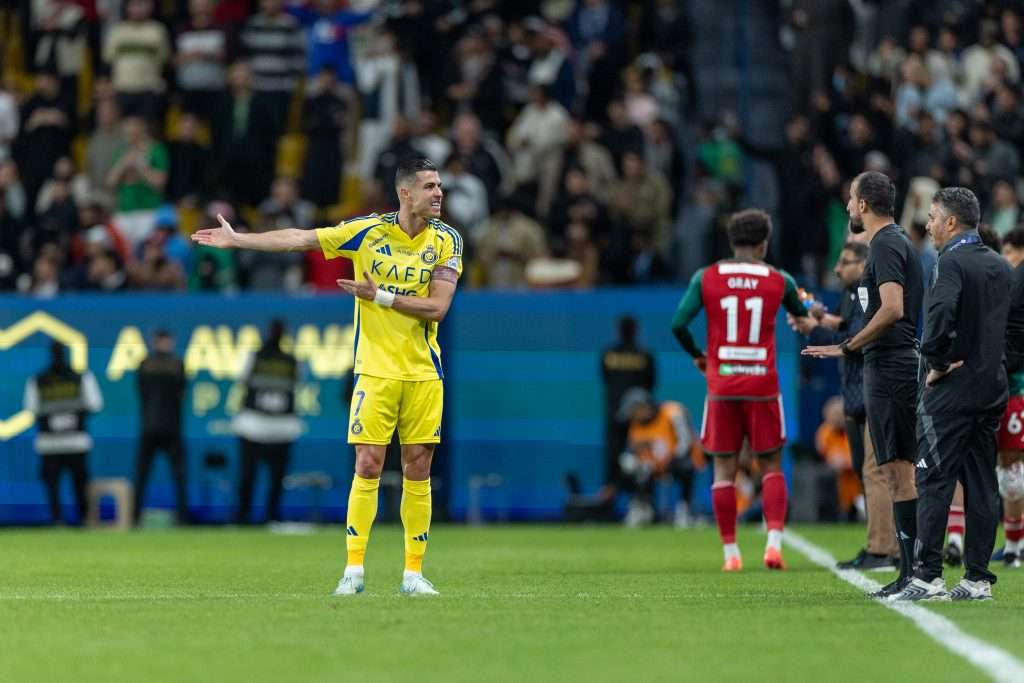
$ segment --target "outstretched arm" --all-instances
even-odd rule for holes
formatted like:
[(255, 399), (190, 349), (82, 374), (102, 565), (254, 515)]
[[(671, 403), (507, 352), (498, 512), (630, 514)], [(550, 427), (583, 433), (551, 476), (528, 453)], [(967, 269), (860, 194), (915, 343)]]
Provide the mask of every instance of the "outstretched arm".
[[(893, 325), (903, 317), (903, 286), (894, 282), (885, 282), (879, 287), (880, 301), (880, 308), (864, 328), (846, 342), (847, 352), (862, 353), (865, 347), (880, 337)], [(827, 346), (808, 346), (800, 354), (817, 358), (840, 358), (844, 353), (838, 344)]]
[(457, 273), (454, 269), (443, 267), (434, 268), (428, 297), (420, 297), (394, 294), (381, 289), (364, 270), (362, 281), (339, 279), (337, 284), (347, 292), (364, 300), (373, 301), (379, 305), (392, 308), (425, 321), (440, 322), (447, 314), (456, 290), (457, 280)]
[(274, 252), (306, 251), (320, 248), (316, 230), (284, 229), (258, 233), (237, 233), (222, 216), (218, 214), (219, 227), (199, 230), (192, 234), (192, 240), (197, 243), (217, 248), (227, 249), (232, 248)]

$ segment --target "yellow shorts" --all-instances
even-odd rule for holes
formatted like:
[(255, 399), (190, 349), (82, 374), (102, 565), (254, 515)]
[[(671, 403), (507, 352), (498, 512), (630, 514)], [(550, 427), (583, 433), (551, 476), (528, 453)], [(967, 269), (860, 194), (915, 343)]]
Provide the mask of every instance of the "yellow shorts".
[(407, 381), (359, 375), (354, 386), (349, 419), (348, 440), (350, 444), (386, 445), (391, 443), (393, 434), (397, 426), (401, 444), (438, 444), (440, 440), (443, 405), (443, 386), (441, 380)]

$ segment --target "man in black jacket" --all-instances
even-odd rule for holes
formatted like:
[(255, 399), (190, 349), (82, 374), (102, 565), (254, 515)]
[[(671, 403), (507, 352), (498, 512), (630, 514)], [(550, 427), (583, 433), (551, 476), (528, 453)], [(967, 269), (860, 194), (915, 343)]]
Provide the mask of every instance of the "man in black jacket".
[(605, 431), (606, 482), (617, 488), (620, 476), (619, 459), (626, 447), (629, 419), (619, 416), (621, 402), (626, 393), (632, 388), (639, 387), (649, 392), (654, 392), (656, 372), (655, 360), (652, 353), (637, 344), (637, 321), (628, 315), (618, 320), (618, 338), (615, 344), (604, 351), (601, 357), (601, 372), (606, 392)]
[[(928, 298), (922, 352), (926, 377), (918, 405), (916, 480), (919, 494), (917, 564), (913, 580), (892, 600), (990, 600), (991, 586), (997, 579), (988, 569), (1000, 513), (996, 473), (996, 432), (1009, 395), (1004, 356), (1013, 272), (1005, 260), (984, 245), (977, 231), (981, 210), (973, 191), (955, 186), (938, 191), (929, 210), (928, 230), (940, 254)], [(957, 480), (964, 485), (967, 517), (964, 557), (966, 572), (962, 582), (947, 594), (942, 577), (942, 548), (947, 514)]]
[[(862, 483), (866, 502), (868, 542), (853, 559), (837, 563), (840, 569), (878, 570), (891, 569), (899, 553), (893, 520), (892, 503), (884, 473), (878, 465), (867, 428), (863, 388), (863, 356), (854, 354), (840, 359), (841, 385), (847, 432), (854, 469)], [(864, 309), (860, 304), (857, 289), (864, 271), (869, 249), (865, 243), (852, 241), (845, 244), (834, 270), (844, 289), (837, 315), (819, 315), (812, 308), (812, 315), (802, 318), (787, 317), (791, 328), (808, 337), (811, 345), (838, 344), (857, 335), (864, 326)]]
[(168, 331), (160, 329), (154, 333), (153, 350), (142, 363), (137, 372), (137, 381), (141, 412), (141, 433), (136, 463), (134, 522), (139, 523), (147, 484), (153, 460), (161, 449), (167, 456), (174, 481), (178, 524), (188, 524), (186, 460), (181, 431), (181, 415), (186, 385), (183, 361), (174, 355), (175, 340)]

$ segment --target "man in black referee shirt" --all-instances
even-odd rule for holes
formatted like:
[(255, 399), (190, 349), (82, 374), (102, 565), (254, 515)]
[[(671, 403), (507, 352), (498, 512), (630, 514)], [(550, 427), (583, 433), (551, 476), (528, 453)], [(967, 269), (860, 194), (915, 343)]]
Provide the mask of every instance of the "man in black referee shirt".
[(864, 172), (853, 180), (847, 209), (853, 234), (866, 233), (870, 241), (868, 259), (858, 293), (859, 302), (865, 312), (865, 326), (858, 334), (839, 345), (807, 347), (802, 354), (822, 358), (862, 353), (864, 357), (864, 395), (868, 426), (878, 465), (885, 471), (893, 503), (894, 519), (901, 556), (899, 577), (872, 596), (883, 599), (900, 592), (912, 580), (914, 547), (917, 530), (917, 493), (915, 484), (916, 420), (919, 357), (916, 333), (923, 297), (923, 278), (919, 257), (905, 231), (893, 221), (896, 188), (887, 176), (878, 172)]
[(175, 340), (169, 331), (161, 329), (154, 332), (153, 349), (138, 369), (137, 378), (141, 417), (141, 432), (136, 459), (135, 482), (135, 500), (133, 514), (135, 525), (139, 524), (152, 464), (159, 450), (166, 454), (174, 482), (178, 523), (183, 525), (189, 522), (187, 498), (186, 456), (182, 436), (182, 408), (186, 387), (186, 379), (182, 360), (174, 354)]
[[(891, 600), (990, 600), (991, 586), (997, 579), (988, 569), (1000, 515), (996, 466), (997, 445), (996, 433), (1008, 399), (1008, 383), (1004, 359), (1013, 275), (1008, 262), (985, 245), (977, 231), (981, 208), (972, 190), (955, 186), (938, 191), (930, 205), (928, 228), (939, 255), (928, 299), (922, 350), (927, 373), (918, 408), (916, 479), (919, 492), (917, 566), (913, 580)], [(942, 548), (948, 509), (958, 480), (963, 484), (967, 519), (964, 552), (965, 575), (960, 584), (947, 594), (942, 576)]]

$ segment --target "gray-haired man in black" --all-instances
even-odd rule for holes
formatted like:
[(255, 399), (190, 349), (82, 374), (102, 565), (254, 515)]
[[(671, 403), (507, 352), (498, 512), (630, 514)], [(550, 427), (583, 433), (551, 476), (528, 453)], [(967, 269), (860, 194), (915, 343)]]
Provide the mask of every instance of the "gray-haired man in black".
[[(953, 186), (939, 191), (930, 205), (928, 231), (940, 253), (928, 298), (922, 354), (927, 374), (918, 404), (916, 481), (918, 490), (918, 519), (917, 564), (913, 580), (889, 599), (903, 601), (930, 600), (982, 600), (991, 598), (991, 585), (997, 579), (988, 569), (1000, 513), (996, 474), (997, 430), (1008, 399), (1008, 384), (1004, 356), (1013, 272), (1006, 260), (984, 245), (977, 231), (981, 208), (972, 190)], [(948, 593), (942, 577), (942, 547), (948, 510), (958, 480), (964, 485), (966, 516), (964, 560), (966, 571), (962, 582)]]

